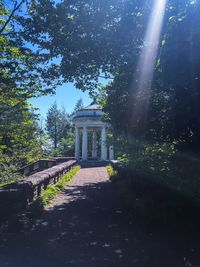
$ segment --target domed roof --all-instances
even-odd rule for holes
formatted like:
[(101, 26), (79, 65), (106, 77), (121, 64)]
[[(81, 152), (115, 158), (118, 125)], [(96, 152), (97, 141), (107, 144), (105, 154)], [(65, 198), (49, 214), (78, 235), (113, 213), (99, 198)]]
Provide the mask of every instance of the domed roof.
[(96, 100), (92, 100), (94, 101), (89, 105), (85, 107), (82, 109), (80, 110), (102, 110), (102, 107), (98, 104), (97, 104)]
[(99, 120), (103, 115), (102, 107), (98, 104), (97, 103), (95, 99), (90, 105), (83, 108), (77, 111), (73, 117), (73, 119), (75, 122), (78, 118), (78, 120), (86, 119)]

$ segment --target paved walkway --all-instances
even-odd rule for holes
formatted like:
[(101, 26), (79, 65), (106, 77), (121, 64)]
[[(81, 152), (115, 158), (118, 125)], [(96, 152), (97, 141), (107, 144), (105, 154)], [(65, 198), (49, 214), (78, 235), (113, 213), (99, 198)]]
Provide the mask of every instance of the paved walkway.
[(176, 240), (163, 233), (152, 233), (134, 222), (134, 217), (128, 214), (122, 207), (121, 201), (112, 183), (109, 182), (105, 166), (104, 167), (88, 168), (81, 169), (71, 182), (66, 190), (58, 196), (54, 202), (34, 224), (32, 228), (18, 233), (6, 233), (1, 236), (0, 247), (0, 267), (60, 267), (64, 266), (69, 267), (154, 267), (172, 267), (195, 266), (193, 265), (188, 265), (186, 257), (177, 247)]

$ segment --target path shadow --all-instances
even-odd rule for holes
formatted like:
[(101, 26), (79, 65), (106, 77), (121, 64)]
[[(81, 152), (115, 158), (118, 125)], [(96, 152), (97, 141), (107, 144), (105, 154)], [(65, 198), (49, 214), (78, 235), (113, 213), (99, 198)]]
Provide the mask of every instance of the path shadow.
[(197, 267), (200, 253), (197, 247), (193, 247), (196, 242), (189, 244), (184, 241), (184, 236), (170, 236), (163, 232), (155, 233), (147, 230), (134, 222), (134, 216), (129, 214), (124, 208), (116, 191), (111, 183), (109, 181), (100, 183), (90, 183), (83, 186), (69, 186), (61, 195), (61, 201), (55, 206), (45, 211), (41, 218), (36, 220), (32, 228), (19, 233), (5, 234), (1, 237), (0, 258), (0, 267), (21, 267), (25, 266), (50, 267), (64, 266), (69, 267), (135, 267), (177, 267), (190, 266)]

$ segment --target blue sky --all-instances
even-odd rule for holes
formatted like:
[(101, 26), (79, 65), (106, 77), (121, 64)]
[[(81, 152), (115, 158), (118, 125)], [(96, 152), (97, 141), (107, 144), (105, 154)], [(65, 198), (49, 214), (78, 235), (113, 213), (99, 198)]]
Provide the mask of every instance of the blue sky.
[(72, 112), (75, 106), (75, 105), (80, 98), (82, 98), (84, 105), (85, 106), (89, 105), (92, 101), (92, 100), (89, 96), (88, 92), (83, 92), (80, 90), (75, 88), (73, 84), (71, 83), (66, 83), (56, 89), (56, 94), (52, 95), (43, 96), (38, 98), (34, 98), (30, 101), (34, 107), (38, 108), (38, 109), (37, 113), (41, 114), (42, 117), (45, 117), (48, 110), (51, 105), (56, 101), (59, 108), (64, 107), (68, 113)]
[[(45, 118), (48, 110), (52, 104), (56, 101), (57, 104), (59, 108), (60, 108), (64, 107), (68, 113), (71, 113), (74, 109), (75, 106), (77, 102), (80, 98), (83, 100), (84, 106), (86, 106), (90, 104), (93, 100), (94, 99), (91, 99), (87, 91), (84, 92), (79, 89), (76, 89), (73, 83), (66, 83), (56, 89), (56, 91), (54, 95), (49, 95), (31, 99), (31, 104), (32, 102), (33, 107), (38, 108), (38, 109), (37, 113), (42, 115), (41, 116)], [(98, 82), (105, 85), (109, 83), (110, 81), (109, 79), (99, 78)]]

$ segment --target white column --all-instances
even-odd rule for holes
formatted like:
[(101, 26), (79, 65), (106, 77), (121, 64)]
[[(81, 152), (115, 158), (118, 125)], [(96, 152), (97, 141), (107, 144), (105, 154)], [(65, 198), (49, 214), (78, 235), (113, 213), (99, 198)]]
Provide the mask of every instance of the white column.
[(106, 140), (106, 130), (105, 126), (102, 127), (101, 136), (101, 160), (107, 160), (107, 155)]
[(75, 156), (76, 160), (79, 160), (80, 152), (80, 146), (79, 133), (79, 129), (77, 126), (75, 129), (76, 138), (75, 145)]
[(82, 149), (82, 160), (87, 160), (88, 158), (88, 138), (87, 131), (87, 127), (83, 127), (83, 134)]
[(95, 130), (93, 131), (92, 140), (92, 158), (97, 158), (97, 134)]
[(114, 160), (114, 150), (113, 146), (110, 146), (109, 149), (109, 160)]

